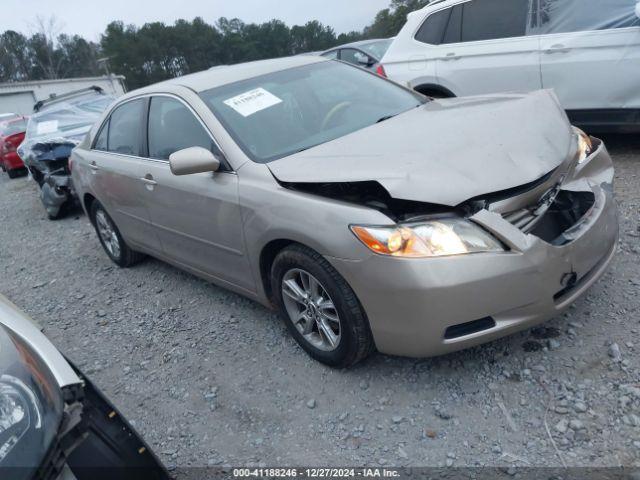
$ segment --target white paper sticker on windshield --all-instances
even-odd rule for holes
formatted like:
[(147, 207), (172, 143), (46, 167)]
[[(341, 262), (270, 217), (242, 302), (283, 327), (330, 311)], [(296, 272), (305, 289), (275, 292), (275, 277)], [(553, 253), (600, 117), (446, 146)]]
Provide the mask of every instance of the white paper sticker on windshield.
[(282, 100), (266, 90), (262, 88), (258, 88), (224, 101), (225, 104), (232, 108), (244, 117), (248, 117), (260, 111), (264, 110), (280, 103), (282, 103)]
[(43, 135), (56, 132), (58, 130), (58, 126), (59, 122), (57, 120), (48, 121), (42, 122), (37, 124), (37, 135)]

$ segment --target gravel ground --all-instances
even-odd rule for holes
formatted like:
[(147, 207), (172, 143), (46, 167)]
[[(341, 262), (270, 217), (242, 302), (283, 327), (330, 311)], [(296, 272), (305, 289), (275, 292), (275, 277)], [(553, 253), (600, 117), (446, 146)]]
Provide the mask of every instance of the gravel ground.
[(507, 466), (640, 466), (640, 187), (640, 137), (611, 137), (606, 139), (615, 158), (622, 227), (619, 253), (610, 271), (569, 313), (538, 328), (477, 348), (440, 358), (417, 361), (376, 355), (350, 371), (333, 371), (310, 360), (289, 337), (279, 319), (264, 307), (152, 259), (130, 270), (118, 270), (105, 256), (86, 217), (79, 213), (56, 223), (47, 220), (31, 181), (0, 176), (0, 291), (44, 325), (49, 338), (100, 386), (168, 466), (265, 465)]

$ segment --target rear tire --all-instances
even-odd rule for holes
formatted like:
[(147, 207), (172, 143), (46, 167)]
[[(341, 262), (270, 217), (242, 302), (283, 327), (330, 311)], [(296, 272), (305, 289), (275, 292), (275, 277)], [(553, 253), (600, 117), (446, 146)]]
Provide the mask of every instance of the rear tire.
[(127, 245), (115, 224), (102, 205), (96, 200), (92, 203), (91, 210), (91, 219), (101, 244), (109, 257), (115, 264), (122, 268), (128, 268), (138, 263), (145, 258), (144, 254), (134, 251)]
[[(271, 273), (271, 285), (273, 294), (281, 315), (290, 333), (301, 347), (314, 359), (333, 368), (346, 368), (354, 365), (366, 358), (376, 349), (366, 315), (354, 292), (344, 279), (322, 255), (302, 245), (293, 245), (280, 252), (274, 260)], [(298, 291), (299, 295), (291, 295), (296, 286), (301, 287)], [(327, 325), (331, 325), (331, 331), (327, 330)], [(314, 291), (318, 294), (309, 294)]]
[(22, 171), (18, 169), (13, 169), (15, 170), (6, 170), (6, 174), (7, 173), (9, 178), (11, 179), (15, 179), (21, 176), (22, 176)]

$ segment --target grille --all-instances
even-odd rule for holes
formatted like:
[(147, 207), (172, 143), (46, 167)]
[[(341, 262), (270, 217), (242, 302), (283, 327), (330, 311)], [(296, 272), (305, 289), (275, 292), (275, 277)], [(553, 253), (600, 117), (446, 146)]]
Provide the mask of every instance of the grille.
[(556, 200), (560, 192), (560, 187), (561, 183), (559, 183), (549, 190), (533, 205), (511, 212), (504, 214), (503, 218), (516, 227), (525, 233), (530, 233), (549, 210)]

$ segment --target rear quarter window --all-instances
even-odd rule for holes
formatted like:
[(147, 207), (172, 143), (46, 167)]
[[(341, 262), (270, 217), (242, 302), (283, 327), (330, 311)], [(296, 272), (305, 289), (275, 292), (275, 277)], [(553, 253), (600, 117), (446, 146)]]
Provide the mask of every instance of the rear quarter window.
[(452, 8), (448, 8), (429, 15), (416, 34), (415, 39), (423, 43), (434, 45), (439, 45), (442, 43), (445, 31), (452, 13)]

